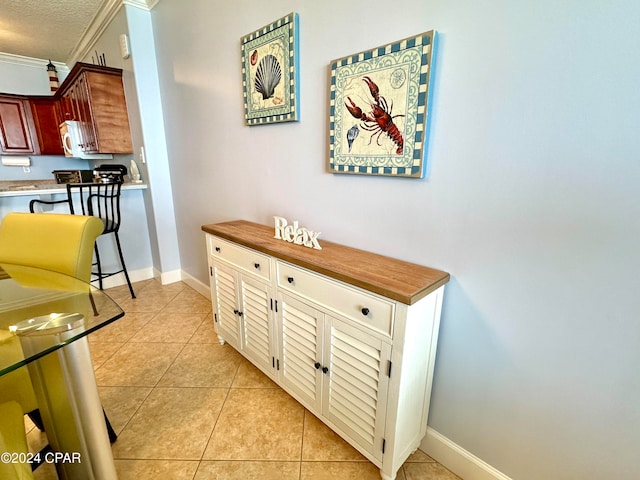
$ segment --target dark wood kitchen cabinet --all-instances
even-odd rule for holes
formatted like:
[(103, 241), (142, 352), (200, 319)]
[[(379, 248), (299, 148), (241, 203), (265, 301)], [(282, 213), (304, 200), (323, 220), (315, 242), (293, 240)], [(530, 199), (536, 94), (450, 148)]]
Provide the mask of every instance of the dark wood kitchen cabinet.
[(81, 137), (81, 148), (86, 153), (133, 153), (129, 122), (122, 78), (122, 70), (113, 68), (81, 63), (77, 63), (72, 69), (58, 91), (63, 120), (74, 120), (79, 122)]
[(2, 154), (27, 155), (39, 154), (39, 148), (36, 135), (34, 121), (31, 112), (28, 99), (24, 97), (5, 95), (0, 95), (0, 150)]
[(29, 101), (39, 148), (41, 155), (64, 155), (64, 150), (62, 144), (59, 128), (62, 118), (60, 104), (59, 100), (49, 97), (30, 97)]

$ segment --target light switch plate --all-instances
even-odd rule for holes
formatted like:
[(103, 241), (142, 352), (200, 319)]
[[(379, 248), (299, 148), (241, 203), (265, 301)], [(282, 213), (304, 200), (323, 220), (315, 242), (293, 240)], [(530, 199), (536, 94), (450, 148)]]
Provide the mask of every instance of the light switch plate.
[(129, 45), (128, 36), (125, 34), (121, 34), (119, 38), (121, 54), (123, 59), (125, 59), (129, 58), (131, 54)]

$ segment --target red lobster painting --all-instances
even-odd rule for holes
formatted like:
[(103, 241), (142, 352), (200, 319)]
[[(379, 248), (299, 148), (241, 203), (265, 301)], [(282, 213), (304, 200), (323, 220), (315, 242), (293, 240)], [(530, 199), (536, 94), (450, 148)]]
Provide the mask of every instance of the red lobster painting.
[(361, 127), (366, 130), (373, 132), (370, 138), (369, 144), (377, 133), (377, 145), (381, 146), (380, 141), (380, 136), (384, 133), (394, 142), (397, 147), (396, 154), (401, 156), (403, 152), (404, 141), (401, 133), (393, 121), (393, 118), (405, 116), (400, 114), (396, 115), (392, 115), (393, 104), (389, 107), (385, 98), (379, 94), (379, 86), (367, 76), (362, 79), (367, 85), (375, 103), (371, 104), (371, 110), (370, 114), (364, 113), (348, 96), (349, 106), (345, 101), (345, 106), (353, 117), (363, 121)]

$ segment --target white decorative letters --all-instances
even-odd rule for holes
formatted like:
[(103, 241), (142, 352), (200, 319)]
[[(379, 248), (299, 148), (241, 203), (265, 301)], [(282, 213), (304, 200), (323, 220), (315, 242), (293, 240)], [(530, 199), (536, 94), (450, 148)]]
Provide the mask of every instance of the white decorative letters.
[(295, 221), (290, 225), (284, 217), (274, 216), (275, 226), (275, 234), (274, 238), (283, 240), (292, 243), (320, 250), (322, 249), (318, 242), (318, 237), (321, 232), (315, 232), (306, 228), (298, 226), (298, 221)]

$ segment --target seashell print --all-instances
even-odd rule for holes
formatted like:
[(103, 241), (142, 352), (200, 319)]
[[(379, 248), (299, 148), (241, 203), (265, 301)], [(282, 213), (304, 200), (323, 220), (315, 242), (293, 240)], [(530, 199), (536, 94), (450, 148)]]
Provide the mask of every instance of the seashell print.
[(263, 101), (272, 97), (276, 87), (279, 83), (281, 79), (281, 67), (276, 57), (272, 55), (266, 55), (260, 62), (257, 67), (254, 82), (256, 91), (262, 94)]
[(347, 132), (346, 136), (348, 144), (349, 149), (349, 153), (352, 145), (359, 133), (359, 129), (357, 125), (352, 126)]
[(258, 57), (258, 53), (257, 50), (254, 50), (250, 57), (250, 62), (252, 66), (255, 66), (257, 62)]

